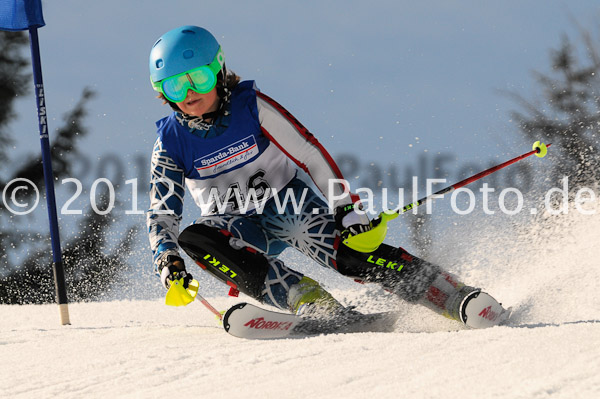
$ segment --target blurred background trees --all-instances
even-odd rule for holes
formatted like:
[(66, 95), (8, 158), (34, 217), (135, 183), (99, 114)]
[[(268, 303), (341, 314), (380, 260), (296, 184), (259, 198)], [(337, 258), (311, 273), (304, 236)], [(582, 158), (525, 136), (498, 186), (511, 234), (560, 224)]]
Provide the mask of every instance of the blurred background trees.
[(600, 176), (599, 140), (600, 136), (600, 38), (594, 39), (591, 31), (580, 29), (580, 39), (576, 41), (565, 35), (558, 48), (551, 50), (550, 59), (550, 73), (535, 72), (536, 81), (541, 93), (532, 95), (527, 99), (518, 94), (512, 93), (521, 109), (512, 113), (513, 118), (518, 122), (521, 133), (532, 142), (539, 140), (554, 144), (552, 149), (554, 162), (552, 172), (553, 180), (558, 181), (565, 176), (569, 176), (569, 187), (571, 192), (583, 187), (595, 188)]
[[(0, 303), (14, 304), (54, 302), (55, 298), (52, 270), (52, 256), (47, 219), (33, 220), (29, 217), (14, 215), (0, 202)], [(103, 297), (120, 272), (128, 267), (123, 260), (135, 238), (136, 227), (130, 227), (122, 240), (108, 250), (107, 235), (115, 220), (110, 214), (103, 216), (91, 211), (83, 212), (77, 233), (68, 234), (61, 229), (61, 240), (69, 300), (89, 300)], [(18, 154), (16, 158), (10, 150), (13, 134), (10, 130), (10, 122), (16, 118), (15, 100), (29, 93), (32, 86), (31, 68), (27, 57), (29, 42), (26, 33), (0, 31), (0, 192), (4, 192), (7, 183), (17, 178), (24, 178), (33, 182), (43, 194), (44, 183), (41, 157), (39, 147), (34, 147), (29, 155)], [(94, 92), (85, 87), (74, 108), (65, 115), (63, 125), (50, 133), (52, 163), (56, 182), (73, 175), (73, 164), (80, 140), (88, 134), (89, 130), (84, 123)], [(20, 190), (16, 198), (22, 203), (28, 202), (34, 193)], [(98, 207), (104, 210), (108, 203), (108, 192), (99, 196)], [(31, 141), (38, 140), (37, 132), (17, 132), (17, 134), (32, 134)], [(24, 112), (20, 113), (23, 117), (35, 117), (35, 108), (32, 103), (31, 116)]]

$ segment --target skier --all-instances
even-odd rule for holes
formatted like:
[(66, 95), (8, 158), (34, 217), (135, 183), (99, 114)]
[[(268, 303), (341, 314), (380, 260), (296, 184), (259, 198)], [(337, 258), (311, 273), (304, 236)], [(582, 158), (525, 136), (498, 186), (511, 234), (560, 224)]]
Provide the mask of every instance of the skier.
[[(240, 81), (240, 77), (226, 68), (223, 50), (210, 32), (198, 26), (182, 26), (166, 33), (156, 41), (151, 50), (149, 64), (152, 87), (174, 112), (156, 123), (158, 134), (151, 158), (150, 209), (147, 214), (147, 224), (155, 269), (166, 289), (175, 279), (187, 284), (192, 280), (179, 251), (180, 243), (197, 264), (223, 282), (261, 302), (301, 315), (329, 315), (342, 312), (346, 309), (315, 281), (284, 264), (277, 256), (286, 248), (293, 247), (321, 265), (335, 269), (342, 274), (365, 282), (376, 283), (408, 302), (421, 304), (472, 328), (488, 327), (500, 323), (506, 313), (497, 301), (477, 288), (466, 285), (438, 266), (413, 256), (403, 249), (382, 243), (374, 252), (363, 253), (341, 243), (340, 235), (357, 237), (371, 230), (373, 224), (361, 209), (358, 196), (350, 193), (335, 162), (314, 136), (277, 102), (258, 90), (253, 81)], [(199, 218), (183, 232), (194, 239), (185, 245), (178, 241), (185, 188), (185, 184), (201, 210)], [(291, 198), (302, 200), (296, 210)]]

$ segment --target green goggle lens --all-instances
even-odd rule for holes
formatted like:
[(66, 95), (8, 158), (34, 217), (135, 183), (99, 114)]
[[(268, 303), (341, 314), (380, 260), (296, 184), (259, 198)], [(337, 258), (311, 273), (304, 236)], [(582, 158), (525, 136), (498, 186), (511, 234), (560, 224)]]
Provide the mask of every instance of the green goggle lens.
[(173, 102), (180, 102), (185, 100), (188, 90), (192, 90), (198, 93), (203, 94), (210, 92), (216, 86), (216, 76), (208, 67), (204, 66), (188, 72), (183, 75), (167, 78), (161, 82), (161, 91), (166, 98)]
[(213, 90), (216, 85), (217, 79), (217, 75), (221, 69), (224, 62), (223, 52), (220, 48), (212, 63), (169, 77), (158, 82), (152, 82), (153, 88), (164, 95), (169, 101), (177, 103), (185, 100), (188, 90), (192, 90), (200, 94), (204, 94)]

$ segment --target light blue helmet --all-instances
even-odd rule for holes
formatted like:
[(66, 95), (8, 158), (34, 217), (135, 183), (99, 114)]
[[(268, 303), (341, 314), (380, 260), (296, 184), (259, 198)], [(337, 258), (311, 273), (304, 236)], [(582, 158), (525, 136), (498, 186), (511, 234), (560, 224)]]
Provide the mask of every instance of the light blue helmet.
[(212, 34), (205, 29), (195, 26), (188, 25), (174, 29), (166, 33), (157, 40), (153, 46), (151, 51), (149, 60), (150, 78), (153, 83), (158, 82), (164, 79), (204, 65), (209, 65), (213, 60), (219, 51), (220, 45)]

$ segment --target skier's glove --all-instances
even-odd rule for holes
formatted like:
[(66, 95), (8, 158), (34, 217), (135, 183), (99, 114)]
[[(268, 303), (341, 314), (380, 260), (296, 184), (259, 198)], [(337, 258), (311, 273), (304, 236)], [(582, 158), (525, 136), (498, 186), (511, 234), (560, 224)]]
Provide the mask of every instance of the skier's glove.
[(362, 204), (357, 203), (337, 207), (335, 210), (335, 216), (336, 226), (341, 232), (342, 237), (346, 237), (349, 235), (355, 235), (371, 230), (371, 225), (370, 220), (365, 211), (362, 210)]
[(165, 255), (160, 261), (157, 268), (159, 274), (163, 285), (166, 289), (169, 289), (171, 282), (177, 280), (184, 279), (184, 288), (188, 288), (189, 282), (193, 279), (192, 275), (186, 272), (184, 261), (179, 255)]

